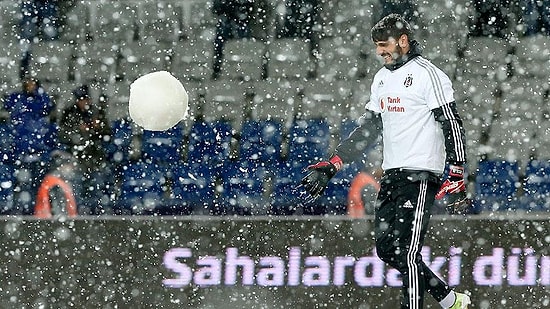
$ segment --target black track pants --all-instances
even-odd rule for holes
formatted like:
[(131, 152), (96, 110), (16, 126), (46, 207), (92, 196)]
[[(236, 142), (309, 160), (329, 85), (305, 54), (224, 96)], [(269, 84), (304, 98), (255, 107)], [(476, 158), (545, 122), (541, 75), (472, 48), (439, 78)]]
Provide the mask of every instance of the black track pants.
[(423, 308), (425, 290), (431, 294), (437, 301), (441, 301), (450, 291), (449, 287), (426, 266), (421, 257), (421, 252), (435, 196), (440, 184), (439, 178), (434, 174), (428, 172), (403, 170), (388, 170), (381, 181), (381, 188), (378, 198), (375, 219), (376, 248), (379, 258), (398, 270), (402, 274), (403, 282), (401, 308), (416, 309)]

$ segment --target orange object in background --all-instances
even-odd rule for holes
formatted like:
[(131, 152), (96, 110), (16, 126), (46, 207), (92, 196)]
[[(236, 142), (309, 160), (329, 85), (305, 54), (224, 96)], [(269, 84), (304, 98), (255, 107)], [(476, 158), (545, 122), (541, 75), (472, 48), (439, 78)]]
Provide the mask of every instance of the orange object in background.
[(58, 186), (62, 191), (64, 195), (66, 203), (65, 208), (69, 217), (73, 217), (77, 216), (77, 209), (76, 202), (71, 185), (61, 178), (55, 175), (47, 174), (43, 180), (38, 190), (34, 213), (36, 217), (41, 218), (52, 218), (52, 206), (50, 200), (50, 190)]
[[(348, 215), (352, 218), (361, 218), (365, 216), (364, 194), (365, 188), (370, 185), (373, 192), (377, 194), (372, 194), (373, 198), (372, 202), (373, 206), (378, 192), (380, 188), (380, 185), (375, 176), (366, 172), (361, 171), (354, 177), (351, 183), (350, 188), (348, 195), (348, 205), (347, 209)], [(370, 210), (368, 214), (372, 214)]]

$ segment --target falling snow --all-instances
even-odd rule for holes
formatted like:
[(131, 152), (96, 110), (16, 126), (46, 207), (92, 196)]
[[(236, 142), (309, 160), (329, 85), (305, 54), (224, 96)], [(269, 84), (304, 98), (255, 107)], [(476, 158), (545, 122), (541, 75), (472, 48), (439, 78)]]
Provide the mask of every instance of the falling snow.
[[(382, 64), (370, 39), (370, 29), (382, 14), (381, 0), (288, 1), (304, 4), (297, 18), (285, 19), (285, 1), (238, 1), (251, 12), (250, 31), (236, 31), (223, 47), (224, 55), (220, 70), (215, 74), (216, 17), (212, 1), (141, 1), (69, 0), (59, 2), (57, 18), (35, 24), (37, 10), (16, 1), (0, 1), (0, 85), (3, 107), (0, 111), (0, 224), (2, 284), (0, 288), (0, 308), (136, 307), (178, 308), (395, 308), (399, 302), (401, 277), (376, 258), (372, 217), (352, 221), (346, 216), (349, 185), (364, 163), (349, 164), (332, 180), (322, 198), (306, 204), (298, 187), (305, 166), (327, 157), (360, 121), (370, 94), (370, 82)], [(550, 137), (550, 32), (549, 17), (537, 16), (536, 7), (545, 1), (437, 1), (415, 1), (407, 12), (424, 55), (451, 77), (456, 101), (466, 128), (468, 191), (474, 207), (468, 216), (447, 216), (444, 203), (436, 204), (422, 258), (453, 286), (471, 293), (475, 308), (549, 308), (550, 265), (548, 213), (550, 209)], [(189, 117), (166, 131), (145, 131), (129, 118), (130, 84), (140, 76), (160, 70), (171, 72), (185, 87), (189, 96)], [(76, 135), (68, 137), (77, 141), (75, 148), (68, 147), (61, 136), (62, 112), (74, 104), (74, 90), (86, 84), (103, 131), (95, 142)], [(51, 204), (52, 220), (33, 217), (39, 184), (47, 173), (56, 173), (72, 184), (79, 215), (70, 219), (65, 194), (53, 190), (47, 198)], [(21, 91), (22, 76), (36, 77), (41, 86), (39, 93), (48, 97), (41, 111), (37, 95), (19, 111), (9, 107), (10, 95)], [(484, 24), (475, 24), (476, 4), (499, 3), (482, 9), (492, 12)], [(99, 147), (104, 159), (70, 157)], [(432, 298), (426, 300), (426, 308), (440, 308)], [(80, 169), (83, 161), (89, 170)]]

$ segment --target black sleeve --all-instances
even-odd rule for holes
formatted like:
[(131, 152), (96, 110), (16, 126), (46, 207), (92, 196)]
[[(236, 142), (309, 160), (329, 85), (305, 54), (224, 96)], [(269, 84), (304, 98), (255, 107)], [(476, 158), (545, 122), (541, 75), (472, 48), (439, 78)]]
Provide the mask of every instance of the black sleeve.
[(364, 160), (368, 152), (374, 145), (380, 141), (382, 129), (382, 122), (379, 114), (369, 111), (367, 111), (360, 119), (358, 125), (346, 139), (342, 140), (335, 150), (335, 155), (338, 155), (344, 163), (349, 163), (356, 162), (360, 160)]
[(463, 164), (466, 162), (465, 137), (465, 132), (462, 121), (458, 113), (455, 102), (450, 103), (432, 110), (436, 120), (441, 124), (445, 140), (446, 161), (450, 164)]

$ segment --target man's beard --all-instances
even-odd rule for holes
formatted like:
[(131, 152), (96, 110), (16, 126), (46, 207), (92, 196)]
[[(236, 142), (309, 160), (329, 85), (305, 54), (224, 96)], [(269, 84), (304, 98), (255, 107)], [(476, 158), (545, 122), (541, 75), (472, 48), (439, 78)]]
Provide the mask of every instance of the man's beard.
[(391, 53), (391, 57), (392, 61), (388, 64), (394, 64), (400, 61), (403, 55), (403, 49), (398, 45), (397, 44), (395, 51)]

